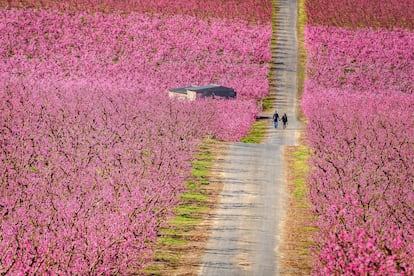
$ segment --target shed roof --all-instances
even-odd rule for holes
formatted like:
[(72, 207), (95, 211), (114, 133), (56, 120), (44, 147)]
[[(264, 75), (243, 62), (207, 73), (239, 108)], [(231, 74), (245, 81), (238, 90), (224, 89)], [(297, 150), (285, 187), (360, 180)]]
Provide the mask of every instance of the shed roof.
[(188, 86), (190, 87), (175, 88), (169, 90), (172, 92), (180, 93), (184, 94), (187, 94), (187, 90), (190, 88), (192, 88), (192, 86)]
[(171, 92), (186, 94), (187, 94), (187, 91), (193, 91), (195, 92), (202, 97), (216, 96), (223, 97), (236, 97), (236, 93), (234, 89), (232, 88), (227, 87), (215, 84), (207, 84), (209, 85), (199, 86), (191, 86), (179, 88), (170, 89)]
[[(222, 86), (215, 84), (208, 84), (210, 85), (198, 86), (189, 87), (188, 90), (194, 91), (198, 91), (205, 90), (213, 89), (221, 87), (223, 88), (227, 88), (227, 87)], [(230, 88), (228, 88), (228, 89), (232, 89)]]

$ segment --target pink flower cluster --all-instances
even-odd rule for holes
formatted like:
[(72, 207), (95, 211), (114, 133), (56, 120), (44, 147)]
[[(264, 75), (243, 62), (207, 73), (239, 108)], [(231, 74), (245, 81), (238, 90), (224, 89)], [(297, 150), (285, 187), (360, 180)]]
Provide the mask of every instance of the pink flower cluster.
[[(1, 162), (1, 187), (0, 192), (1, 228), (0, 255), (2, 273), (19, 274), (71, 273), (78, 274), (89, 274), (114, 273), (140, 268), (148, 255), (149, 242), (154, 240), (156, 227), (163, 219), (176, 199), (175, 195), (182, 189), (179, 184), (186, 166), (187, 152), (192, 145), (193, 136), (178, 132), (190, 130), (181, 127), (174, 133), (160, 122), (156, 125), (150, 116), (158, 109), (139, 102), (138, 98), (128, 93), (92, 93), (88, 91), (62, 90), (44, 94), (17, 87), (2, 87), (1, 102)], [(164, 115), (165, 124), (175, 123), (173, 119)], [(172, 114), (181, 114), (180, 110), (171, 110)]]
[[(314, 254), (315, 258), (314, 275), (414, 275), (414, 190), (414, 88), (413, 84), (414, 66), (414, 33), (400, 28), (413, 29), (405, 24), (412, 21), (412, 1), (395, 1), (381, 2), (381, 8), (378, 1), (306, 1), (310, 25), (306, 26), (307, 76), (302, 103), (304, 113), (308, 119), (307, 136), (312, 149), (311, 170), (308, 181), (311, 200), (317, 217)], [(347, 29), (343, 27), (387, 27), (387, 29)]]
[[(202, 137), (210, 136), (232, 141), (238, 140), (247, 133), (257, 113), (254, 98), (260, 98), (267, 94), (268, 88), (267, 80), (271, 26), (253, 26), (244, 21), (211, 20), (204, 21), (188, 16), (150, 16), (133, 13), (127, 15), (78, 12), (61, 12), (38, 9), (0, 9), (0, 18), (0, 138), (0, 274), (23, 275), (66, 274), (91, 275), (138, 274), (151, 256), (158, 229), (172, 212), (183, 189), (182, 182), (189, 172), (191, 156)], [(203, 100), (192, 102), (167, 99), (167, 88), (210, 83), (215, 82), (235, 88), (240, 96), (235, 100)]]
[(307, 61), (307, 75), (311, 81), (328, 88), (340, 88), (361, 91), (372, 91), (379, 93), (385, 90), (390, 90), (413, 94), (414, 90), (413, 78), (414, 74), (414, 32), (405, 30), (397, 30), (391, 31), (382, 29), (378, 30), (364, 29), (354, 31), (341, 28), (307, 26), (305, 31), (306, 37), (306, 47), (308, 52)]
[(261, 98), (268, 94), (268, 63), (271, 57), (269, 48), (271, 33), (271, 26), (250, 26), (241, 21), (233, 22), (217, 20), (209, 22), (186, 16), (151, 17), (135, 13), (125, 16), (118, 14), (100, 14), (90, 15), (86, 13), (64, 14), (49, 10), (13, 10), (1, 9), (0, 14), (0, 57), (0, 75), (3, 79), (14, 78), (46, 81), (46, 86), (57, 85), (70, 79), (79, 79), (91, 82), (112, 81), (113, 85), (141, 90), (164, 93), (170, 88), (192, 85), (200, 85), (215, 83), (232, 87), (237, 91), (240, 98)]
[(211, 18), (240, 19), (258, 23), (267, 24), (271, 21), (272, 11), (271, 1), (265, 0), (228, 0), (224, 1), (220, 0), (209, 0), (205, 1), (193, 0), (159, 0), (155, 1), (141, 0), (130, 0), (126, 1), (112, 0), (50, 0), (46, 1), (32, 0), (9, 0), (5, 1), (0, 1), (0, 7), (15, 8), (27, 7), (36, 8), (41, 8), (77, 11), (106, 12), (120, 12), (127, 13), (134, 12), (154, 14), (189, 15), (204, 19)]
[(44, 274), (48, 273), (67, 274), (122, 274), (135, 273), (144, 266), (150, 256), (157, 229), (171, 213), (183, 188), (182, 183), (189, 170), (190, 159), (199, 140), (208, 135), (231, 140), (240, 138), (242, 132), (246, 133), (255, 118), (256, 111), (254, 103), (246, 101), (200, 101), (193, 104), (186, 101), (168, 101), (164, 97), (139, 94), (132, 90), (106, 90), (83, 86), (79, 87), (71, 86), (41, 92), (9, 83), (1, 86), (0, 115), (1, 126), (0, 211), (1, 220), (0, 229), (0, 272), (8, 274)]
[(392, 29), (396, 27), (410, 29), (414, 29), (414, 2), (411, 0), (389, 0), (385, 1), (371, 0), (306, 0), (306, 11), (309, 24), (315, 26), (319, 25), (356, 28), (360, 27), (383, 28), (387, 28)]
[(311, 163), (311, 171), (308, 181), (311, 200), (314, 206), (314, 211), (318, 218), (317, 222), (318, 232), (316, 238), (316, 274), (366, 275), (412, 275), (414, 268), (412, 261), (414, 257), (414, 214), (413, 210), (414, 202), (413, 182), (414, 178), (413, 162), (414, 158), (414, 96), (400, 93), (354, 93), (336, 89), (318, 89), (306, 95), (303, 100), (303, 107), (309, 122), (307, 129), (307, 137), (313, 152)]

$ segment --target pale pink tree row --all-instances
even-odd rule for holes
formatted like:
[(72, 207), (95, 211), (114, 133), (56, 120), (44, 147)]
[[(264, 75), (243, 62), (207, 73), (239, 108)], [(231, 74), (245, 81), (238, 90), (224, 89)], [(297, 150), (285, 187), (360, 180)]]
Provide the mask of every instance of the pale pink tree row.
[(398, 27), (412, 30), (414, 27), (414, 2), (411, 0), (389, 0), (385, 1), (371, 0), (306, 0), (306, 7), (307, 20), (309, 24), (315, 26), (320, 25), (353, 28), (385, 28), (392, 29)]
[(0, 186), (0, 273), (10, 275), (66, 274), (103, 274), (107, 275), (136, 273), (142, 269), (151, 255), (158, 228), (172, 212), (183, 189), (183, 181), (188, 174), (192, 155), (201, 138), (209, 136), (232, 140), (241, 138), (248, 130), (255, 117), (256, 111), (254, 103), (245, 101), (221, 101), (205, 100), (194, 104), (186, 101), (170, 100), (161, 95), (144, 95), (133, 90), (118, 90), (115, 86), (110, 90), (84, 86), (44, 90), (40, 91), (13, 83), (2, 83), (1, 87), (0, 144), (1, 175)]
[(228, 0), (224, 1), (218, 0), (209, 0), (205, 1), (191, 0), (159, 0), (155, 1), (137, 0), (120, 1), (114, 0), (92, 0), (87, 1), (83, 0), (53, 0), (49, 1), (33, 0), (1, 0), (0, 7), (13, 8), (37, 8), (56, 9), (66, 11), (78, 11), (101, 12), (109, 13), (114, 12), (119, 12), (126, 13), (135, 12), (153, 14), (188, 15), (195, 16), (201, 19), (217, 18), (232, 19), (242, 19), (253, 23), (266, 24), (271, 21), (272, 9), (271, 1), (265, 0), (245, 0), (241, 1), (235, 0)]
[[(189, 172), (192, 155), (201, 138), (209, 136), (232, 141), (238, 140), (248, 132), (257, 113), (253, 98), (260, 98), (267, 93), (267, 63), (270, 59), (269, 45), (271, 32), (269, 26), (253, 26), (244, 21), (231, 22), (226, 20), (203, 21), (189, 16), (149, 16), (136, 13), (125, 14), (115, 13), (110, 14), (32, 9), (0, 9), (0, 16), (0, 74), (2, 81), (0, 85), (0, 161), (0, 273), (10, 275), (78, 274), (105, 275), (138, 273), (150, 258), (159, 227), (173, 211), (183, 189), (183, 181)], [(167, 99), (167, 88), (215, 82), (235, 88), (239, 95), (238, 99), (230, 101), (206, 99), (194, 102)]]
[(341, 88), (355, 90), (373, 91), (379, 93), (384, 90), (393, 90), (413, 94), (414, 90), (413, 82), (414, 70), (414, 32), (401, 29), (391, 31), (382, 29), (376, 30), (369, 29), (351, 30), (340, 28), (320, 26), (316, 27), (307, 25), (305, 32), (306, 36), (307, 60), (307, 74), (309, 79), (324, 87), (331, 88)]
[[(413, 54), (414, 37), (412, 32), (401, 28), (407, 28), (405, 15), (412, 16), (406, 1), (388, 2), (379, 8), (378, 3), (373, 1), (329, 1), (310, 1), (307, 5), (310, 25), (306, 26), (307, 76), (302, 104), (308, 121), (307, 136), (312, 150), (311, 171), (308, 181), (310, 196), (317, 219), (314, 252), (315, 260), (314, 275), (413, 275), (414, 199), (413, 183), (414, 175), (414, 139)], [(363, 16), (355, 9), (356, 5), (365, 7)], [(313, 8), (324, 3), (325, 9), (319, 11)], [(373, 27), (377, 29), (355, 29), (355, 27)], [(386, 8), (390, 4), (395, 6)], [(375, 27), (388, 27), (383, 29)]]
[[(123, 273), (139, 269), (149, 256), (150, 242), (155, 240), (156, 229), (175, 200), (174, 196), (180, 189), (178, 180), (185, 161), (185, 153), (178, 150), (179, 146), (166, 138), (174, 136), (168, 133), (165, 139), (148, 139), (160, 136), (161, 125), (151, 124), (145, 119), (151, 114), (142, 107), (133, 105), (134, 99), (124, 94), (112, 95), (108, 93), (104, 95), (78, 92), (74, 95), (66, 95), (56, 90), (54, 94), (38, 95), (30, 91), (6, 88), (7, 94), (2, 96), (2, 137), (1, 234), (1, 271), (7, 274), (102, 274)], [(135, 112), (135, 107), (140, 107), (141, 112)], [(166, 148), (164, 142), (170, 145)]]
[(307, 137), (312, 150), (308, 183), (310, 191), (310, 198), (317, 218), (316, 225), (318, 229), (315, 236), (315, 275), (412, 275), (414, 271), (413, 261), (414, 257), (414, 187), (414, 96), (397, 92), (365, 93), (335, 89), (328, 89), (308, 82), (303, 100), (303, 109), (309, 121), (307, 128)]
[(134, 13), (128, 15), (96, 13), (92, 15), (85, 12), (63, 13), (51, 10), (34, 9), (0, 9), (0, 35), (2, 39), (0, 43), (0, 74), (3, 79), (18, 77), (22, 79), (37, 79), (41, 82), (56, 82), (56, 87), (69, 80), (73, 82), (100, 82), (104, 80), (110, 80), (119, 87), (133, 88), (140, 90), (165, 92), (168, 88), (215, 83), (233, 87), (241, 98), (263, 98), (268, 92), (268, 63), (271, 57), (269, 48), (271, 33), (270, 26), (251, 26), (241, 21), (226, 21), (222, 20), (204, 21), (188, 16), (159, 16), (155, 17)]

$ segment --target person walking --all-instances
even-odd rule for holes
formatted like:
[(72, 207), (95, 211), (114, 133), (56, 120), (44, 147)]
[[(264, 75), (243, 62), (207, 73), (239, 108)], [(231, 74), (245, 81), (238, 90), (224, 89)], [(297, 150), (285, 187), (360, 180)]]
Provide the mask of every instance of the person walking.
[(280, 119), (279, 120), (279, 115), (276, 110), (274, 114), (273, 113), (273, 117), (274, 127), (277, 128), (278, 128), (278, 122)]
[(288, 119), (286, 113), (284, 113), (284, 115), (282, 117), (283, 129), (285, 129), (288, 123)]

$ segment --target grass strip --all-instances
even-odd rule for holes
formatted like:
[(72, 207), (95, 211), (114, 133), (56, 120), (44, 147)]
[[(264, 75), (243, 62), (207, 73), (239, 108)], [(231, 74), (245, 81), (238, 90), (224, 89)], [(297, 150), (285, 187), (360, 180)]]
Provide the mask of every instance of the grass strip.
[(309, 149), (305, 146), (288, 146), (285, 151), (285, 159), (287, 163), (287, 175), (288, 183), (287, 189), (288, 193), (286, 203), (286, 218), (282, 233), (282, 243), (281, 248), (282, 256), (280, 266), (281, 275), (310, 275), (313, 261), (310, 248), (313, 245), (312, 236), (316, 229), (312, 224), (313, 219), (310, 212), (310, 205), (308, 201), (308, 190), (306, 184), (306, 179), (308, 171), (307, 161), (309, 157)]
[[(306, 63), (307, 55), (304, 40), (305, 42), (305, 37), (304, 33), (305, 27), (307, 20), (305, 9), (305, 0), (298, 0), (298, 22), (297, 26), (298, 40), (298, 62), (297, 66), (298, 88), (298, 102), (301, 103), (303, 93), (304, 85), (304, 81), (306, 77)], [(303, 122), (306, 122), (306, 118), (304, 117), (303, 112), (300, 112), (299, 117)]]
[(241, 139), (241, 142), (246, 143), (254, 143), (258, 144), (262, 142), (265, 136), (266, 128), (266, 123), (263, 121), (257, 121), (253, 124), (252, 128), (248, 134), (248, 135)]
[(155, 248), (154, 258), (147, 268), (143, 271), (144, 275), (166, 275), (175, 274), (175, 270), (182, 265), (180, 262), (183, 254), (188, 253), (188, 246), (192, 238), (191, 232), (202, 222), (204, 214), (208, 213), (209, 207), (207, 204), (208, 195), (205, 188), (210, 184), (208, 178), (215, 156), (210, 150), (210, 145), (218, 142), (212, 139), (205, 139), (200, 147), (192, 163), (192, 176), (186, 182), (187, 191), (180, 196), (180, 203), (174, 210), (176, 215), (169, 220), (167, 226), (159, 230), (159, 236)]

